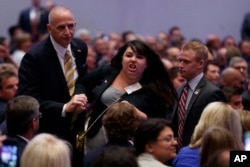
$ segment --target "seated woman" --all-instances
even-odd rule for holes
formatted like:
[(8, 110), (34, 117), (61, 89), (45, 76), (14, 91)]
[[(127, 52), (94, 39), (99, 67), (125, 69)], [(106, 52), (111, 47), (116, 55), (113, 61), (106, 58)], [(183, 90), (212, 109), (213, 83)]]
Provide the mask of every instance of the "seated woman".
[(98, 156), (94, 162), (94, 167), (139, 167), (136, 159), (135, 155), (132, 153), (127, 149), (126, 148), (113, 145), (114, 146), (109, 146), (105, 148), (103, 152)]
[(140, 124), (136, 132), (134, 139), (134, 143), (136, 151), (138, 155), (137, 159), (140, 167), (166, 167), (165, 162), (172, 159), (176, 156), (176, 151), (177, 141), (175, 140), (173, 132), (170, 125), (165, 119), (157, 118), (149, 118)]
[(133, 105), (126, 102), (118, 102), (111, 105), (103, 117), (102, 121), (108, 139), (108, 143), (104, 145), (98, 147), (90, 151), (88, 151), (84, 158), (84, 167), (92, 167), (97, 157), (103, 152), (106, 147), (113, 146), (125, 147), (129, 150), (134, 153), (135, 151), (133, 144), (133, 142), (134, 134), (140, 122), (138, 115), (136, 113), (136, 109)]
[[(242, 142), (236, 138), (235, 138), (233, 134), (231, 133), (226, 129), (222, 127), (218, 126), (213, 126), (208, 129), (205, 132), (202, 137), (201, 150), (200, 155), (201, 153), (200, 166), (201, 167), (206, 167), (207, 164), (210, 158), (211, 157), (212, 157), (214, 153), (220, 150), (242, 150), (243, 152)], [(230, 160), (228, 156), (228, 160), (226, 164), (230, 165), (229, 164)]]
[(150, 117), (166, 118), (171, 116), (172, 112), (172, 108), (177, 98), (175, 89), (166, 70), (159, 56), (149, 47), (142, 41), (138, 40), (128, 41), (124, 46), (121, 47), (116, 56), (112, 59), (111, 64), (105, 64), (87, 75), (82, 82), (82, 85), (76, 85), (76, 88), (81, 86), (81, 89), (86, 89), (89, 102), (94, 102), (93, 110), (90, 116), (86, 141), (88, 149), (92, 149), (106, 142), (101, 119), (103, 114), (105, 113), (108, 106), (117, 101), (126, 101), (134, 105), (138, 110), (138, 115), (143, 119)]
[[(233, 135), (234, 135), (236, 140), (241, 141), (242, 137), (242, 129), (239, 115), (237, 111), (235, 110), (229, 105), (225, 103), (221, 102), (212, 102), (205, 107), (203, 111), (199, 121), (195, 128), (194, 132), (191, 139), (189, 146), (184, 147), (180, 150), (178, 154), (174, 160), (172, 166), (175, 167), (199, 167), (200, 159), (200, 151), (202, 139), (202, 136), (207, 129), (212, 126), (218, 126), (222, 127), (226, 129)], [(242, 145), (238, 147), (243, 147), (243, 143), (240, 143)]]
[(21, 158), (21, 167), (71, 167), (71, 153), (70, 144), (65, 141), (54, 136), (50, 134), (42, 133), (34, 137), (30, 142), (25, 148)]

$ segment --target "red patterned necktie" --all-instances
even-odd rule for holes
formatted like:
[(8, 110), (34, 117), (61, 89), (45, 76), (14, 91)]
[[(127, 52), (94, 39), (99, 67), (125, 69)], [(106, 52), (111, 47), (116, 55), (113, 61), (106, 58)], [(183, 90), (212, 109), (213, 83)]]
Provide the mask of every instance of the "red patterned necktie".
[(178, 115), (179, 119), (178, 134), (177, 143), (178, 141), (178, 148), (181, 149), (182, 147), (182, 137), (184, 125), (185, 115), (185, 108), (187, 97), (189, 86), (187, 83), (184, 87), (181, 97), (179, 101), (178, 108), (179, 110)]

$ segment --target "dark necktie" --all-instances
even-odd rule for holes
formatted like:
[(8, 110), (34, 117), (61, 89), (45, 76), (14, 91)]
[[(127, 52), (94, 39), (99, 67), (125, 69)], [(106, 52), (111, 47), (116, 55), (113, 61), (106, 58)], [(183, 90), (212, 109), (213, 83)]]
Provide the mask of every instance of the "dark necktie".
[(178, 141), (177, 139), (179, 149), (182, 148), (182, 137), (184, 125), (185, 117), (185, 109), (187, 97), (189, 86), (187, 83), (184, 87), (181, 97), (179, 101), (178, 108), (179, 109), (178, 116), (179, 120), (178, 133)]

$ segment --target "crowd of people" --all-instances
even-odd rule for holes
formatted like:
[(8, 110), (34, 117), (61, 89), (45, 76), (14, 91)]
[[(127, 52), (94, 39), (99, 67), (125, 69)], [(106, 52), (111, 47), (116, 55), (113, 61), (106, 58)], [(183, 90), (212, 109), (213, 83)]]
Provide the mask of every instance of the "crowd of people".
[(16, 166), (65, 167), (129, 166), (134, 167), (165, 166), (210, 167), (214, 164), (228, 166), (229, 158), (228, 154), (230, 150), (245, 150), (243, 137), (244, 133), (250, 130), (250, 80), (249, 76), (250, 66), (250, 51), (249, 22), (245, 19), (242, 30), (242, 39), (238, 45), (233, 37), (229, 35), (222, 39), (217, 34), (209, 35), (204, 43), (198, 39), (186, 40), (182, 30), (176, 26), (167, 31), (161, 31), (155, 36), (142, 36), (130, 30), (119, 33), (115, 32), (109, 34), (103, 33), (92, 37), (90, 31), (84, 28), (78, 27), (72, 11), (66, 7), (56, 5), (49, 1), (48, 6), (44, 7), (40, 5), (41, 0), (32, 0), (32, 6), (21, 11), (18, 23), (9, 28), (10, 41), (7, 37), (0, 37), (0, 129), (4, 136), (0, 136), (0, 141), (13, 140), (18, 144), (18, 150)]

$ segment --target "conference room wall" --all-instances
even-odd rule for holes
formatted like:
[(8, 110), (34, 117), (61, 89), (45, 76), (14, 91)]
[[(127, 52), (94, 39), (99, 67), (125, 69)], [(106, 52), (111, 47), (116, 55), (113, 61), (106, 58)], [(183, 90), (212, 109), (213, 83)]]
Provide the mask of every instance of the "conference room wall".
[[(92, 37), (99, 33), (122, 32), (126, 30), (132, 30), (138, 34), (145, 35), (156, 35), (159, 31), (164, 31), (168, 32), (169, 28), (173, 26), (177, 26), (181, 28), (184, 34), (187, 39), (198, 38), (204, 41), (208, 35), (213, 33), (217, 34), (222, 38), (230, 34), (238, 41), (240, 40), (240, 30), (243, 18), (246, 12), (250, 12), (250, 0), (53, 0), (58, 5), (63, 5), (69, 7), (75, 15), (75, 18), (77, 22), (77, 28), (86, 28), (90, 30)], [(8, 37), (7, 30), (9, 26), (17, 23), (19, 12), (24, 8), (31, 4), (31, 0), (1, 0), (0, 3), (1, 8), (0, 13), (0, 20), (1, 24), (0, 29), (0, 35)], [(44, 4), (46, 0), (42, 0), (42, 4)]]

